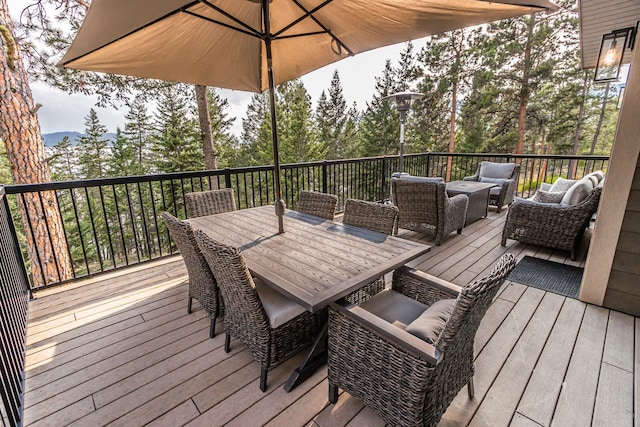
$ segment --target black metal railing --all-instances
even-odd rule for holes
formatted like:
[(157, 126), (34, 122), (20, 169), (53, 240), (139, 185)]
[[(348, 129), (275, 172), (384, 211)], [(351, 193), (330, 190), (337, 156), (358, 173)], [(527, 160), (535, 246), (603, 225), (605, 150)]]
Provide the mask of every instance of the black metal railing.
[(22, 425), (23, 406), (24, 364), (26, 327), (29, 293), (29, 280), (8, 205), (4, 187), (0, 186), (0, 400), (0, 418), (4, 425), (15, 426)]
[[(272, 204), (275, 198), (273, 166), (256, 167), (88, 180), (7, 186), (6, 191), (15, 206), (31, 206), (31, 210), (23, 208), (26, 219), (21, 221), (16, 207), (13, 212), (17, 224), (22, 224), (19, 234), (24, 236), (21, 243), (25, 257), (39, 265), (30, 265), (33, 287), (39, 288), (155, 259), (173, 253), (169, 235), (159, 216), (162, 211), (168, 211), (180, 218), (187, 217), (183, 194), (188, 192), (227, 187), (234, 190), (239, 209)], [(288, 208), (296, 209), (299, 190), (306, 189), (336, 194), (339, 198), (339, 211), (347, 198), (381, 201), (389, 199), (391, 174), (398, 168), (398, 156), (380, 157), (281, 165), (282, 195)], [(522, 166), (516, 195), (527, 197), (535, 192), (542, 181), (551, 182), (558, 176), (580, 177), (594, 170), (607, 168), (607, 156), (551, 156), (498, 154), (424, 153), (404, 156), (404, 171), (417, 176), (446, 176), (449, 169), (449, 180), (457, 180), (475, 173), (479, 161), (519, 162)], [(32, 244), (39, 226), (41, 244)], [(53, 216), (61, 218), (61, 224), (56, 225)], [(57, 244), (54, 250), (45, 246)]]

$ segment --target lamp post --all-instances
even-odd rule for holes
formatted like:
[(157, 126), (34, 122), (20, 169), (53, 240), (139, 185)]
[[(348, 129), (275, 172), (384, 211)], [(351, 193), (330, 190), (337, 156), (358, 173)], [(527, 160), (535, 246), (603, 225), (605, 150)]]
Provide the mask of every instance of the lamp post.
[(399, 171), (391, 176), (398, 176), (407, 175), (403, 173), (404, 138), (406, 114), (410, 108), (412, 101), (419, 99), (424, 95), (419, 93), (407, 92), (399, 92), (385, 97), (385, 99), (394, 99), (396, 107), (400, 115), (400, 135), (399, 158)]

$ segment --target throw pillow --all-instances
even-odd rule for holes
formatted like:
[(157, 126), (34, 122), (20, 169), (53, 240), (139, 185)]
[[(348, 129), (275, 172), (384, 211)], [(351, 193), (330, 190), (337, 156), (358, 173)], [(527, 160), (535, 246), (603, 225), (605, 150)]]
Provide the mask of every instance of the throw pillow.
[(481, 164), (479, 175), (481, 177), (490, 178), (494, 178), (509, 179), (513, 173), (515, 167), (515, 163), (498, 163), (483, 161)]
[(604, 172), (600, 170), (596, 171), (595, 171), (589, 174), (584, 177), (585, 178), (595, 179), (594, 186), (594, 187), (597, 186), (604, 177)]
[(456, 303), (456, 299), (444, 299), (436, 302), (425, 310), (421, 315), (407, 326), (405, 331), (431, 344), (435, 343), (452, 313)]
[(553, 192), (538, 190), (532, 198), (532, 200), (541, 203), (553, 203), (557, 204), (561, 202), (566, 192)]
[(567, 179), (559, 177), (554, 183), (549, 190), (551, 192), (565, 192), (574, 185), (577, 181), (572, 179)]
[(593, 185), (590, 179), (584, 178), (575, 183), (572, 187), (568, 189), (561, 201), (561, 204), (570, 206), (575, 205), (583, 201), (593, 189)]

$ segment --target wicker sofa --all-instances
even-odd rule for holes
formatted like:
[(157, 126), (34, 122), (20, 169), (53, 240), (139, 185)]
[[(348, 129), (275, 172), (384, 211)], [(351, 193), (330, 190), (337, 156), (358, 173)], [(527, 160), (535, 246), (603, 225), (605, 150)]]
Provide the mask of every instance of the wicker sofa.
[(497, 186), (490, 190), (490, 194), (489, 203), (496, 206), (496, 211), (499, 213), (504, 205), (509, 205), (513, 202), (519, 176), (520, 172), (520, 165), (513, 163), (499, 163), (484, 161), (478, 164), (475, 175), (464, 177), (463, 180), (490, 183), (495, 183)]
[(578, 245), (589, 222), (597, 210), (604, 181), (604, 175), (600, 170), (584, 177), (580, 180), (568, 180), (560, 178), (552, 185), (546, 184), (530, 199), (522, 199), (518, 198), (510, 205), (503, 231), (501, 244), (505, 246), (508, 238), (527, 243), (570, 251), (572, 260), (576, 260), (576, 252)]

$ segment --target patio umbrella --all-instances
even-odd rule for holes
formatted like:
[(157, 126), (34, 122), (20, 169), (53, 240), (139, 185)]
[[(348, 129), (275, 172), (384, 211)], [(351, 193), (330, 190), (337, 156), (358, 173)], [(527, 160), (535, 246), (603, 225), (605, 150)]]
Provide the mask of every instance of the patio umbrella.
[(447, 31), (547, 9), (555, 10), (555, 6), (546, 0), (388, 0), (247, 0), (93, 0), (83, 23), (70, 47), (58, 65), (63, 67), (190, 83), (245, 91), (262, 92), (269, 89), (273, 138), (274, 166), (274, 179), (276, 187), (276, 212), (279, 218), (279, 232), (283, 231), (282, 216), (285, 208), (281, 197), (274, 86), (349, 56), (376, 48)]

